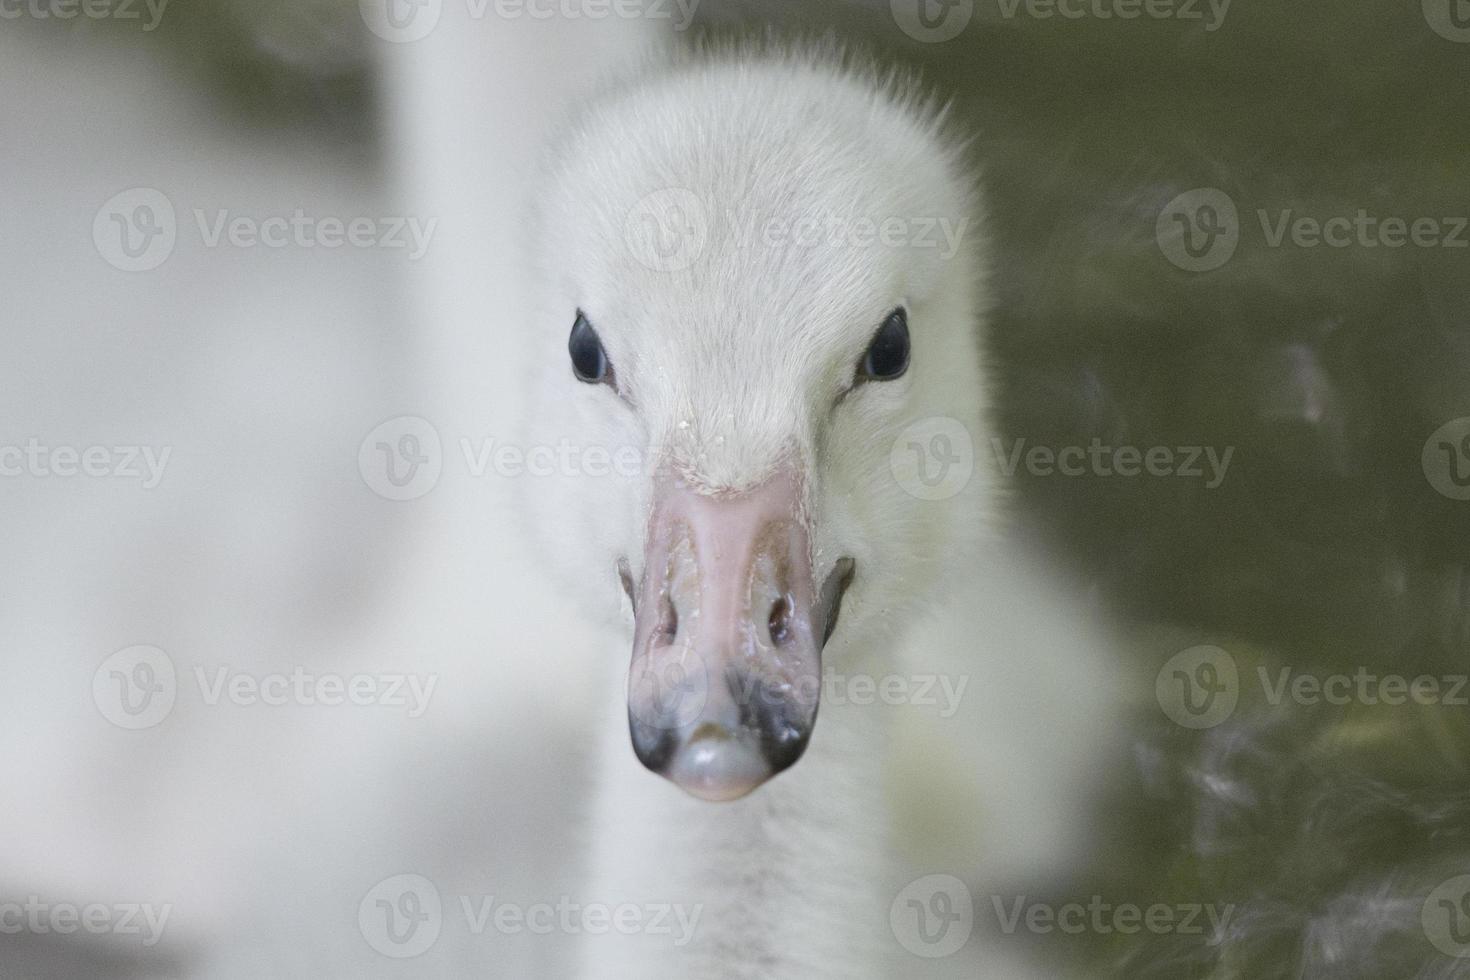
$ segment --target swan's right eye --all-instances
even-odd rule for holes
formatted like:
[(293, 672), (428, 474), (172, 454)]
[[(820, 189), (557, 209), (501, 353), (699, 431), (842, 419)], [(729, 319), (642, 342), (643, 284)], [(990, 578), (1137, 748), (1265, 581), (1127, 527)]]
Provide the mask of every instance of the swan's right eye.
[(906, 372), (910, 357), (910, 340), (906, 311), (902, 306), (893, 311), (874, 336), (859, 368), (859, 379), (884, 381), (899, 378)]
[(568, 347), (574, 372), (579, 381), (590, 384), (612, 383), (612, 368), (599, 336), (583, 313), (579, 310), (569, 338)]

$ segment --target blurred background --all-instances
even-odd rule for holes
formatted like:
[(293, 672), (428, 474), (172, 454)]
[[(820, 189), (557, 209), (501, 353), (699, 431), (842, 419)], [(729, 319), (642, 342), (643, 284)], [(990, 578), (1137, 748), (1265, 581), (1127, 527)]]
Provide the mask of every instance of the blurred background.
[[(1431, 922), (1435, 894), (1470, 917), (1470, 899), (1435, 890), (1470, 870), (1470, 706), (1270, 699), (1262, 674), (1464, 676), (1470, 641), (1470, 14), (1462, 0), (1341, 4), (1178, 3), (1148, 5), (993, 0), (655, 3), (637, 17), (508, 16), (463, 0), (170, 0), (0, 3), (0, 289), (0, 502), (8, 555), (0, 570), (8, 671), (0, 692), (0, 901), (170, 913), (153, 941), (122, 929), (3, 929), (0, 977), (564, 975), (555, 936), (445, 942), (410, 962), (380, 956), (357, 924), (358, 900), (391, 874), (424, 873), (445, 896), (573, 892), (588, 691), (577, 663), (597, 641), (530, 576), (508, 488), (464, 473), (459, 440), (509, 439), (519, 388), (507, 374), (522, 296), (525, 215), (545, 134), (609, 72), (702, 34), (832, 36), (921, 71), (970, 133), (989, 201), (996, 298), (990, 341), (1004, 444), (1205, 447), (1233, 453), (1221, 481), (1017, 472), (1018, 535), (1061, 598), (1027, 680), (1052, 711), (996, 690), (981, 733), (1011, 752), (1007, 775), (967, 773), (995, 813), (952, 806), (943, 833), (983, 850), (948, 866), (916, 844), (926, 869), (956, 872), (976, 890), (976, 938), (944, 963), (914, 959), (915, 976), (1470, 977), (1470, 918)], [(987, 897), (1233, 906), (1227, 940), (1113, 931), (1006, 933)], [(346, 711), (207, 695), (211, 684), (297, 672), (403, 679), (403, 702)], [(1160, 708), (1170, 658), (1206, 644), (1243, 677), (1229, 717), (1191, 728)], [(378, 442), (410, 434), (431, 486), (368, 477)], [(1094, 616), (1123, 659), (1118, 672), (1071, 661)], [(1339, 245), (1293, 222), (1355, 221)], [(432, 708), (414, 716), (410, 683), (433, 679)], [(547, 664), (528, 680), (519, 657)]]

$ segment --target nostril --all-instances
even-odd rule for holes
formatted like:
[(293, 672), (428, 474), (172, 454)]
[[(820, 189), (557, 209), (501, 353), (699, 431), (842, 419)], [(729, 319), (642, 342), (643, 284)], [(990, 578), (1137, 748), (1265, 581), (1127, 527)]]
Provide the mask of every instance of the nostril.
[(768, 619), (768, 631), (772, 644), (778, 647), (784, 647), (792, 641), (792, 608), (788, 600), (784, 596), (778, 598), (771, 607)]
[(653, 633), (652, 642), (653, 647), (661, 647), (671, 645), (674, 641), (678, 633), (679, 621), (677, 610), (671, 598), (667, 593), (661, 597), (659, 619)]

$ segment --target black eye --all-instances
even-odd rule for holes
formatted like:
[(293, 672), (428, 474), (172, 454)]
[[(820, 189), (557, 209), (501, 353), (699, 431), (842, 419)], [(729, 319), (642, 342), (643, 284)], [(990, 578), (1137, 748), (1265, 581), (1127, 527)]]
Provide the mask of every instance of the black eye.
[(877, 380), (893, 380), (903, 375), (908, 367), (910, 352), (910, 343), (906, 310), (901, 307), (891, 313), (871, 342), (862, 362), (859, 372), (860, 377)]
[(569, 339), (568, 348), (575, 376), (582, 382), (592, 384), (611, 381), (611, 366), (599, 336), (582, 312), (578, 311)]

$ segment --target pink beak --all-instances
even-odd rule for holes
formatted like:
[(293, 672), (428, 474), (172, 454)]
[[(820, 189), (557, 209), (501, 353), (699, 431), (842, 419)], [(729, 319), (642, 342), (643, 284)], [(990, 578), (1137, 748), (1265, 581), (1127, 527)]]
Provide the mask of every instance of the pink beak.
[(842, 592), (852, 575), (852, 560), (844, 558), (820, 595), (813, 579), (810, 538), (801, 507), (801, 482), (795, 470), (785, 466), (756, 488), (729, 495), (701, 494), (666, 472), (657, 478), (641, 587), (635, 590), (625, 574), (625, 584), (634, 600), (636, 625), (628, 701), (633, 746), (641, 762), (697, 797), (709, 800), (736, 800), (797, 761), (805, 750), (815, 722), (821, 683), (821, 649), (835, 619)]

